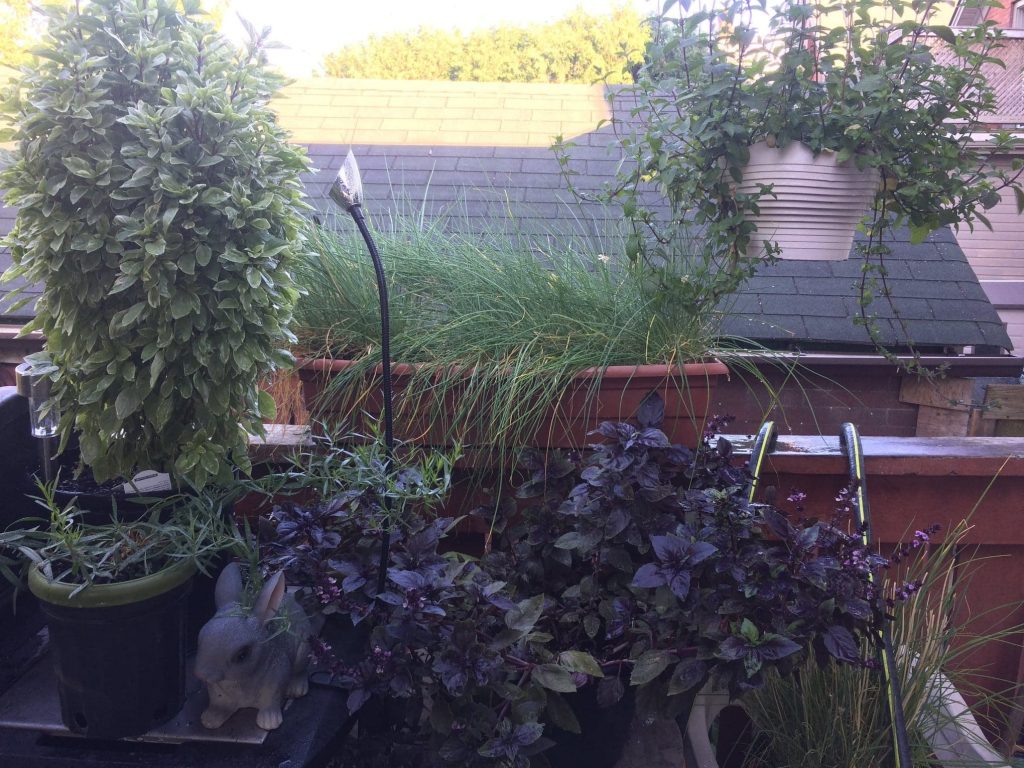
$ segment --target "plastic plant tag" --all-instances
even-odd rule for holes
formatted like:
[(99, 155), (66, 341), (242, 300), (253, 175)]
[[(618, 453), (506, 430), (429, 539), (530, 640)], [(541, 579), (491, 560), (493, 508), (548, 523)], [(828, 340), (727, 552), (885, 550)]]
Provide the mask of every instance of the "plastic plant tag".
[(131, 481), (123, 484), (122, 489), (125, 494), (140, 494), (154, 492), (169, 491), (172, 487), (169, 474), (157, 472), (152, 470), (145, 470), (136, 474)]

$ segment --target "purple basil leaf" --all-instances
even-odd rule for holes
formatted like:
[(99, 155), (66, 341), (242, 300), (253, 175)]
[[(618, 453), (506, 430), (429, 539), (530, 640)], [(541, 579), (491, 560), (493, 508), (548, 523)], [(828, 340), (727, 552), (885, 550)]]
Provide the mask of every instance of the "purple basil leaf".
[(421, 590), (427, 586), (427, 582), (423, 575), (415, 571), (399, 570), (390, 570), (388, 574), (388, 578), (397, 585), (406, 591)]
[(642, 566), (638, 569), (632, 581), (631, 585), (635, 587), (644, 588), (656, 588), (665, 584), (665, 579), (662, 575), (657, 565), (648, 563)]
[(590, 531), (571, 531), (559, 537), (554, 543), (555, 549), (576, 550), (586, 554), (601, 541), (601, 532), (596, 530)]
[(621, 432), (620, 427), (623, 425), (613, 422), (606, 421), (601, 423), (596, 429), (588, 434), (596, 434), (609, 439), (619, 439)]
[(748, 654), (750, 647), (746, 639), (735, 636), (729, 636), (720, 643), (716, 656), (727, 661), (735, 661), (743, 658)]
[(766, 523), (774, 535), (785, 540), (790, 538), (792, 527), (788, 520), (777, 510), (769, 508), (764, 510), (763, 517)]
[(802, 548), (807, 549), (812, 548), (816, 543), (819, 537), (820, 529), (819, 525), (813, 525), (799, 532), (797, 540), (798, 545)]
[(698, 541), (691, 546), (688, 562), (692, 565), (697, 564), (705, 560), (713, 554), (718, 551), (718, 548), (708, 542)]
[(612, 538), (620, 533), (627, 528), (631, 521), (631, 513), (628, 507), (621, 505), (616, 505), (610, 512), (605, 522), (603, 535), (606, 540)]
[(543, 724), (533, 722), (531, 723), (525, 723), (515, 728), (512, 734), (513, 742), (520, 747), (530, 745), (539, 739), (543, 732), (544, 728)]
[(687, 543), (678, 537), (669, 534), (662, 536), (651, 536), (651, 542), (656, 555), (661, 562), (672, 560), (681, 560), (686, 557)]
[(851, 597), (844, 600), (840, 601), (839, 605), (842, 610), (857, 619), (866, 621), (870, 618), (871, 612), (871, 608), (867, 601), (856, 597)]
[(652, 428), (644, 428), (637, 438), (637, 442), (644, 447), (653, 448), (666, 449), (670, 447), (671, 443), (666, 435), (660, 429)]
[(706, 676), (706, 665), (704, 661), (694, 658), (687, 658), (679, 662), (674, 671), (669, 684), (668, 694), (672, 695), (690, 690), (703, 682)]
[(827, 628), (822, 637), (826, 650), (834, 657), (841, 660), (851, 662), (859, 659), (859, 650), (855, 639), (848, 629), (840, 625), (834, 625)]
[(343, 592), (347, 594), (356, 591), (365, 585), (367, 581), (365, 577), (357, 573), (346, 576), (343, 580), (341, 586)]
[(656, 390), (651, 390), (643, 399), (640, 404), (634, 417), (635, 421), (643, 428), (659, 428), (664, 421), (665, 413), (665, 405), (663, 400)]
[(691, 580), (691, 575), (689, 571), (679, 571), (672, 574), (668, 582), (668, 586), (676, 597), (681, 601), (686, 599), (689, 591)]
[(369, 693), (364, 689), (360, 688), (352, 689), (347, 698), (347, 707), (350, 714), (353, 714), (360, 709), (369, 697)]
[(510, 743), (508, 737), (499, 736), (486, 741), (478, 750), (479, 755), (489, 758), (512, 758), (516, 751), (516, 747)]
[(799, 652), (803, 647), (786, 637), (776, 635), (769, 638), (757, 646), (757, 650), (761, 658), (774, 661)]

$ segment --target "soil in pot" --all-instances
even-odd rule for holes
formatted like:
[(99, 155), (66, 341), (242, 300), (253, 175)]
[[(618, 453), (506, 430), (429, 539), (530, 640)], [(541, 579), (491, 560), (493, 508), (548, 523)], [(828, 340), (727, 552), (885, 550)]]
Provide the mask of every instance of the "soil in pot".
[(186, 607), (195, 567), (185, 561), (148, 577), (111, 585), (94, 585), (71, 597), (74, 586), (48, 582), (37, 570), (30, 573), (30, 588), (39, 599), (49, 627), (50, 651), (57, 681), (63, 723), (72, 731), (93, 738), (115, 738), (137, 736), (174, 717), (185, 702)]
[[(148, 514), (148, 504), (138, 500), (163, 499), (175, 495), (176, 491), (159, 482), (159, 487), (153, 488), (145, 484), (139, 485), (140, 493), (125, 493), (125, 481), (122, 477), (101, 482), (96, 481), (89, 466), (82, 466), (79, 473), (79, 458), (76, 446), (70, 446), (58, 459), (59, 479), (55, 492), (57, 502), (63, 506), (74, 500), (82, 513), (81, 519), (85, 524), (100, 525), (110, 522), (115, 508), (119, 519), (126, 522), (138, 521)], [(169, 505), (163, 513), (168, 516), (174, 511)]]

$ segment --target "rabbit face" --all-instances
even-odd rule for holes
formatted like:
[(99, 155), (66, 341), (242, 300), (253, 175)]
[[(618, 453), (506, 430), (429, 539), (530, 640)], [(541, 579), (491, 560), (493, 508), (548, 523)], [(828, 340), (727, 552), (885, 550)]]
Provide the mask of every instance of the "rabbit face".
[(262, 622), (256, 616), (244, 615), (240, 606), (236, 612), (229, 610), (220, 612), (203, 627), (199, 635), (195, 675), (207, 684), (241, 680), (251, 680), (264, 665), (264, 657), (270, 649), (267, 633)]

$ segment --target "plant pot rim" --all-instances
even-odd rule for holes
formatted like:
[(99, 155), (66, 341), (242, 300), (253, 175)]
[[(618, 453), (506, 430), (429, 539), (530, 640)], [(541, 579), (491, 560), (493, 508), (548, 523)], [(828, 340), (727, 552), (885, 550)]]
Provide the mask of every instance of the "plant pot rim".
[(29, 569), (28, 584), (31, 593), (44, 602), (70, 608), (94, 608), (111, 607), (132, 604), (166, 593), (189, 580), (197, 571), (194, 561), (185, 559), (146, 576), (111, 584), (92, 584), (80, 589), (81, 585), (46, 579), (38, 564)]
[(871, 157), (874, 153), (866, 152), (854, 152), (848, 160), (838, 163), (836, 159), (839, 150), (825, 147), (816, 152), (802, 140), (794, 139), (781, 146), (770, 146), (765, 138), (748, 144), (749, 149), (753, 151), (782, 154), (788, 152), (809, 155), (816, 160), (821, 159), (825, 162), (836, 164), (844, 168), (853, 166), (857, 157)]
[[(710, 360), (706, 362), (691, 362), (680, 364), (660, 364), (618, 365), (588, 368), (576, 373), (574, 379), (664, 379), (681, 375), (697, 379), (729, 375), (729, 369), (725, 364), (717, 360)], [(297, 368), (300, 374), (325, 373), (338, 373), (360, 365), (361, 361), (323, 357), (316, 358), (300, 358)], [(432, 368), (430, 363), (392, 363), (392, 374), (398, 376), (410, 376), (421, 370)], [(450, 368), (452, 372), (472, 373), (472, 369)], [(374, 368), (375, 373), (382, 372), (382, 364), (378, 363)]]

